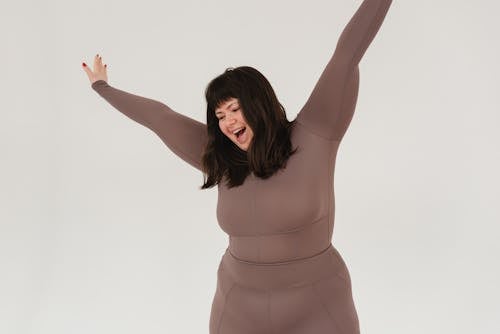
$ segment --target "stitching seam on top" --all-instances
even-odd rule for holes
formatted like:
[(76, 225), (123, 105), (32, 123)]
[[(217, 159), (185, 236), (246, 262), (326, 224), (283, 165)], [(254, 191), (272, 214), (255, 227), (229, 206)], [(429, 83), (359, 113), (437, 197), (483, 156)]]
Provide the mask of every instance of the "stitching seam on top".
[(320, 138), (328, 142), (338, 142), (338, 140), (336, 139), (330, 139), (323, 136), (311, 129), (302, 122), (297, 119), (296, 118), (296, 122), (304, 128), (308, 133)]
[(311, 223), (305, 226), (304, 226), (294, 229), (282, 232), (280, 232), (269, 234), (265, 234), (247, 235), (239, 236), (235, 235), (234, 237), (240, 238), (251, 237), (260, 237), (265, 236), (263, 237), (272, 236), (287, 234), (291, 233), (298, 232), (312, 226), (322, 220), (326, 217), (328, 217), (328, 213), (324, 215), (315, 220)]

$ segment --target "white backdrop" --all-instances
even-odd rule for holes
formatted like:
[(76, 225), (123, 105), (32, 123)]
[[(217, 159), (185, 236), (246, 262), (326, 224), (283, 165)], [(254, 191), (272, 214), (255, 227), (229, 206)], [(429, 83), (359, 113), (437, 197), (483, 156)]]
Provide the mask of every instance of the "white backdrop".
[[(176, 111), (206, 123), (204, 90), (209, 81), (230, 66), (253, 65), (270, 80), (291, 121), (305, 102), (334, 49), (342, 29), (360, 5), (362, 0), (310, 1), (143, 1), (131, 3), (119, 1), (59, 1), (3, 3), (0, 20), (2, 43), (0, 149), (0, 332), (8, 334), (207, 333), (218, 264), (229, 239), (217, 224), (215, 212), (217, 195), (216, 188), (201, 192), (202, 174), (173, 154), (153, 132), (124, 116), (93, 91), (80, 63), (90, 64), (97, 52), (108, 65), (109, 84), (120, 89), (165, 102)], [(345, 259), (352, 277), (353, 293), (363, 334), (500, 333), (499, 209), (500, 131), (498, 15), (500, 5), (494, 1), (423, 0), (419, 1), (394, 1), (382, 26), (360, 64), (360, 91), (355, 115), (338, 151), (335, 180), (336, 208), (333, 243)]]

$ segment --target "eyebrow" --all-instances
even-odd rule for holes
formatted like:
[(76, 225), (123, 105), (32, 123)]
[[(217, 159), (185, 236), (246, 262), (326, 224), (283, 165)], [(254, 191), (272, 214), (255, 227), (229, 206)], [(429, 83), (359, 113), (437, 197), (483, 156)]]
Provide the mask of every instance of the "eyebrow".
[[(216, 110), (215, 114), (218, 114), (223, 112), (219, 110)], [(234, 102), (232, 103), (227, 107), (230, 107), (237, 103), (238, 102)]]

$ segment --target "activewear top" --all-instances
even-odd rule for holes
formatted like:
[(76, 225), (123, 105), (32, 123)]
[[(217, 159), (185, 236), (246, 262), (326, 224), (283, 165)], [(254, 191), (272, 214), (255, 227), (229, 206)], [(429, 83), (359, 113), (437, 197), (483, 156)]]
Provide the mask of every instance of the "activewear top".
[[(338, 147), (352, 119), (356, 104), (359, 84), (359, 62), (381, 26), (392, 0), (364, 0), (341, 34), (333, 54), (324, 69), (305, 104), (296, 116), (297, 123), (291, 135), (292, 148), (298, 147), (298, 151), (288, 159), (286, 168), (280, 170), (270, 178), (263, 180), (251, 173), (242, 185), (228, 189), (223, 182), (218, 184), (218, 196), (216, 214), (219, 225), (229, 236), (229, 250), (235, 258), (250, 262), (269, 263), (288, 261), (310, 257), (326, 249), (331, 242), (334, 223), (335, 204), (334, 197), (334, 170)], [(129, 93), (113, 87), (103, 80), (92, 83), (92, 88), (120, 112), (155, 132), (174, 153), (201, 172), (201, 159), (207, 140), (207, 125), (174, 111), (164, 103)]]

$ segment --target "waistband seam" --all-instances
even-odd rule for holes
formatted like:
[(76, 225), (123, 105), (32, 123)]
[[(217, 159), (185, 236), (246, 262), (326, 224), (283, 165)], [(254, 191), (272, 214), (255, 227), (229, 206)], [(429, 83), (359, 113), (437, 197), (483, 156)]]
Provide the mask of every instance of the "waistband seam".
[(229, 255), (235, 260), (243, 264), (250, 265), (265, 266), (269, 266), (286, 265), (295, 263), (316, 257), (324, 253), (334, 245), (330, 242), (328, 246), (328, 247), (313, 255), (303, 258), (295, 259), (287, 261), (271, 262), (267, 262), (263, 263), (247, 261), (238, 258), (234, 255), (231, 252), (229, 248), (226, 249)]

